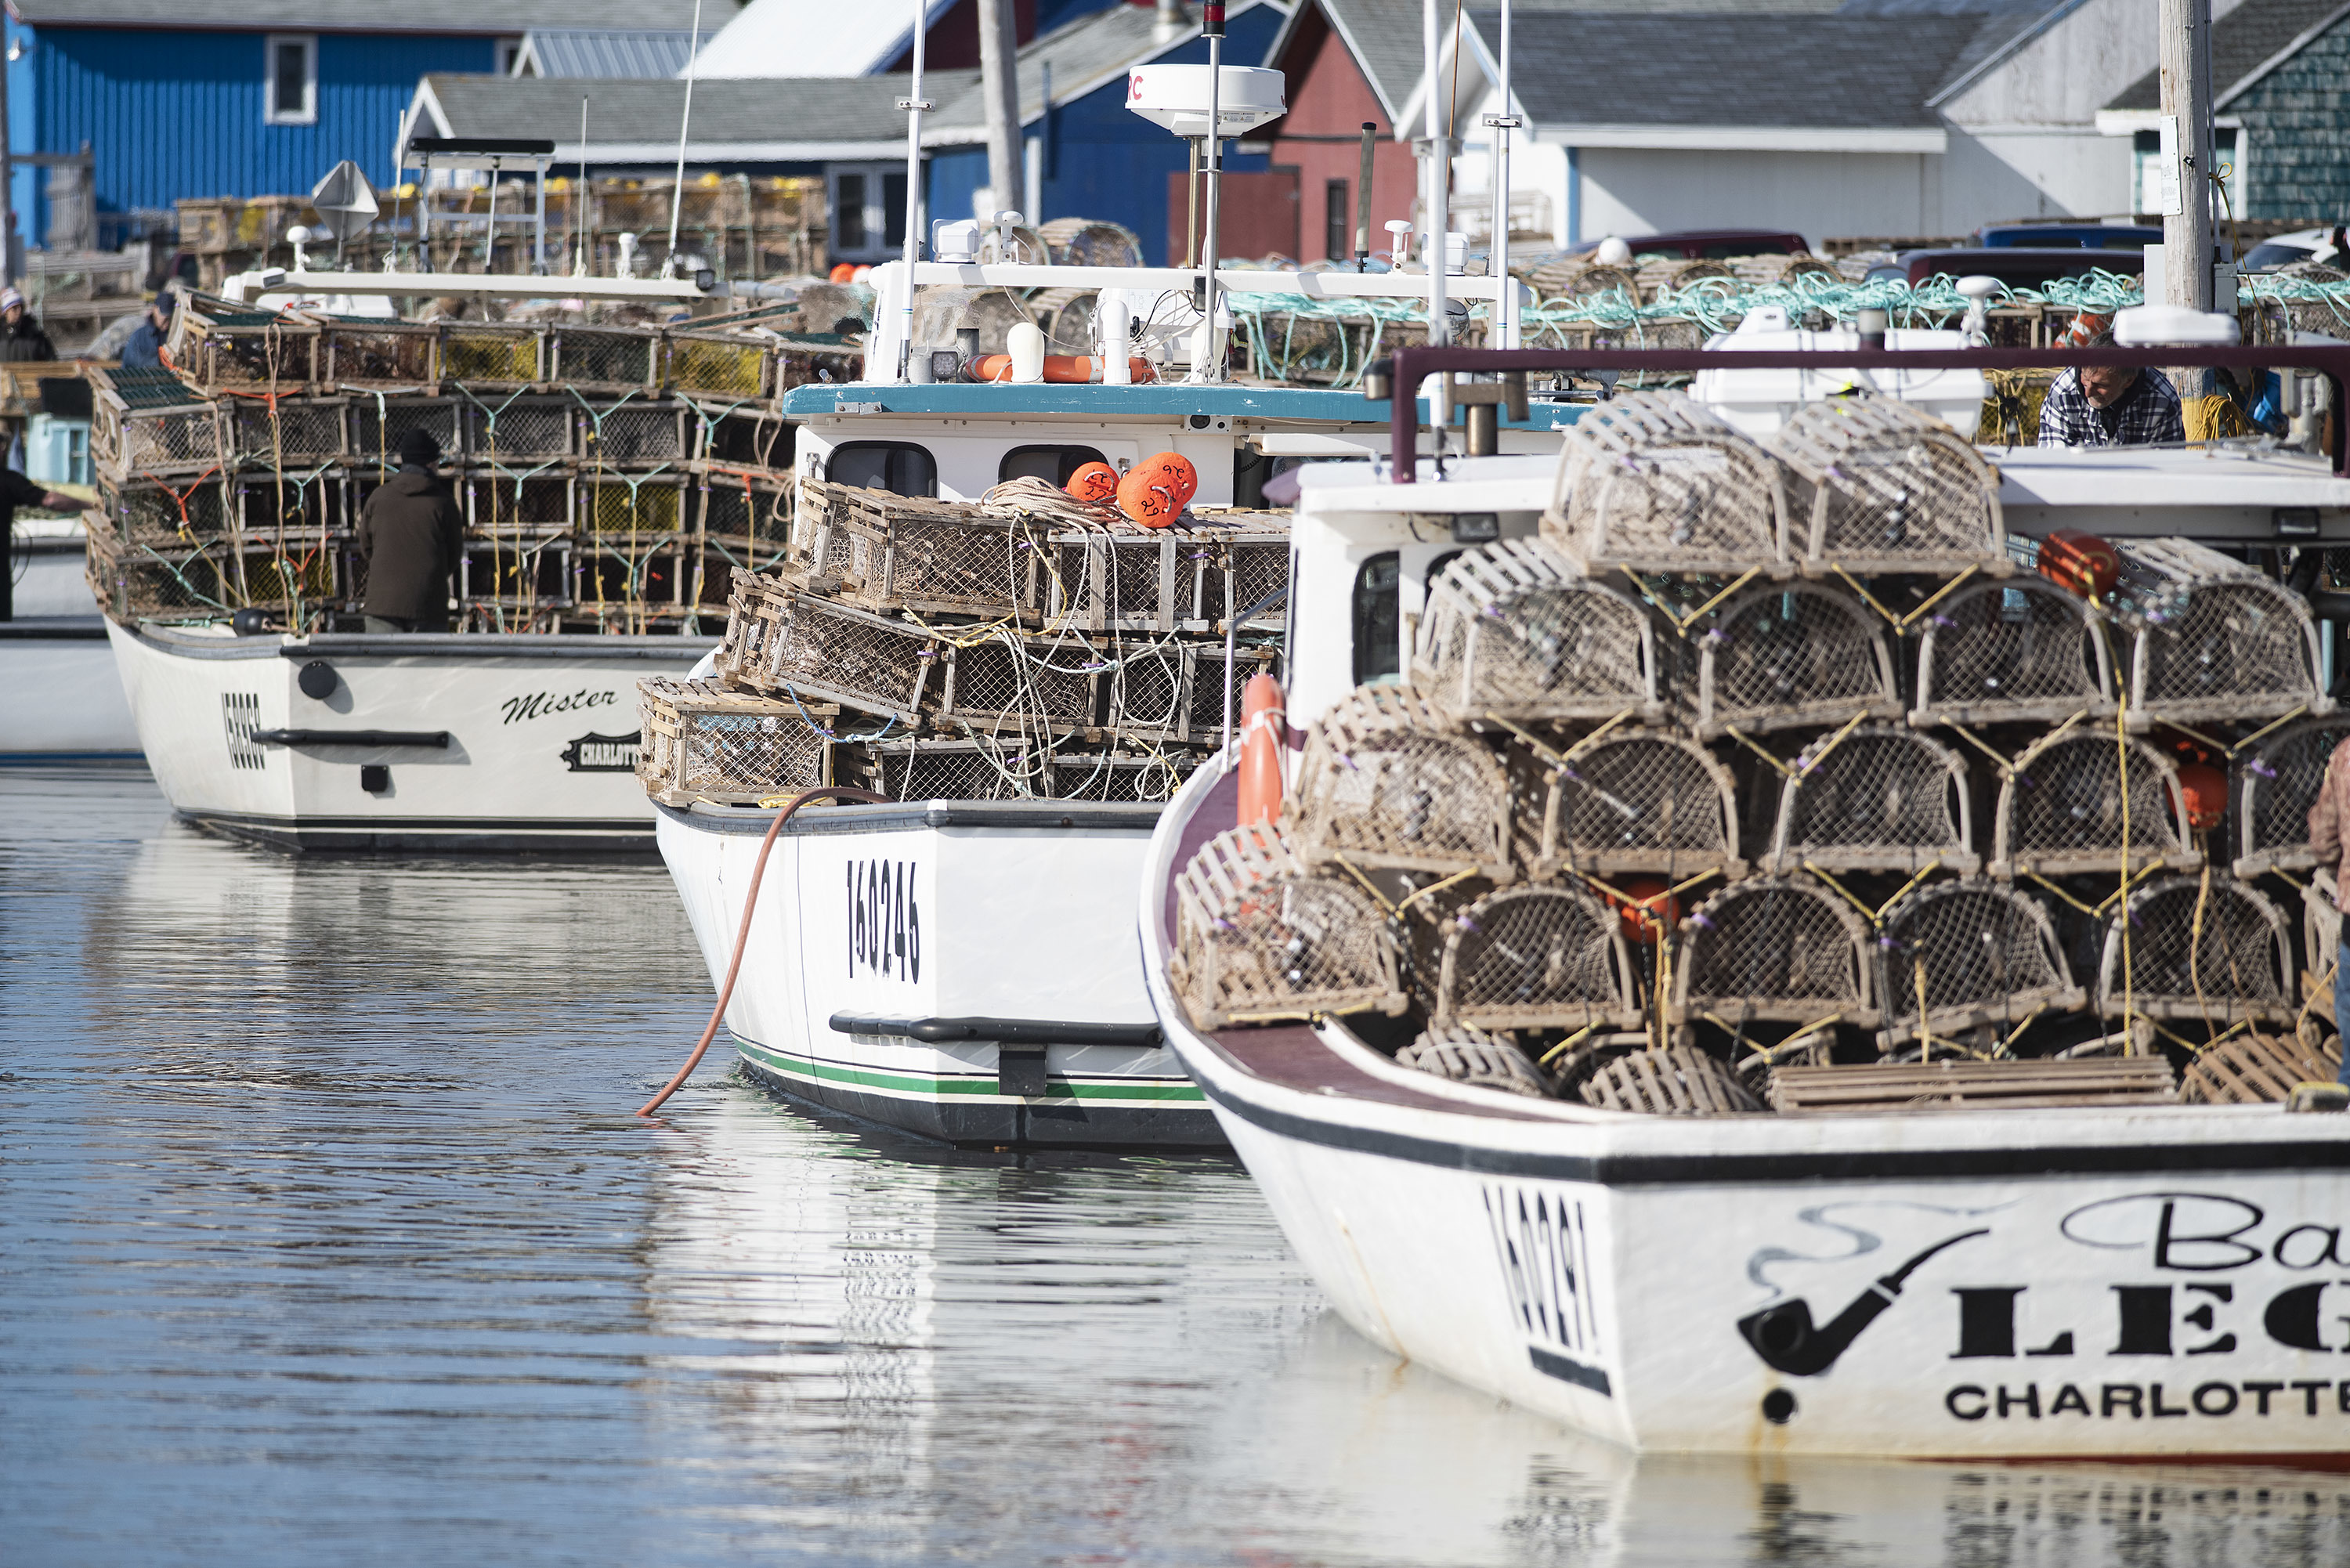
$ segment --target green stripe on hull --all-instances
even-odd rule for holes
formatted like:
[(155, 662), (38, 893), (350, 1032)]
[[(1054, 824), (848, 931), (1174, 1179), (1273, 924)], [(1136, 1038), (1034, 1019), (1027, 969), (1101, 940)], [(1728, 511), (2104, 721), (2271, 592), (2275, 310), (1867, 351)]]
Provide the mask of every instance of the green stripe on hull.
[[(1021, 1097), (1000, 1095), (993, 1075), (961, 1077), (847, 1066), (753, 1044), (736, 1037), (737, 1053), (767, 1071), (813, 1084), (832, 1084), (903, 1098), (978, 1100), (1019, 1103)], [(1071, 1082), (1055, 1075), (1048, 1080), (1045, 1099), (1076, 1100), (1087, 1104), (1180, 1106), (1205, 1106), (1204, 1096), (1189, 1079), (1104, 1080)]]

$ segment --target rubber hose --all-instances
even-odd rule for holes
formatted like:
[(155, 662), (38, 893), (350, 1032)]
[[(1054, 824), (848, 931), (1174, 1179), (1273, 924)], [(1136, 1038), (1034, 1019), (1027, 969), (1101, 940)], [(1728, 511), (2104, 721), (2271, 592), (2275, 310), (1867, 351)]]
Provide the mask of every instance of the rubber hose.
[(753, 918), (769, 856), (783, 826), (804, 805), (827, 798), (870, 804), (890, 804), (889, 797), (863, 790), (827, 785), (798, 794), (781, 808), (763, 840), (754, 867), (732, 959), (709, 1022), (689, 1058), (669, 1083), (636, 1113), (640, 1116), (651, 1115), (685, 1083), (712, 1043), (731, 998), (745, 953)]

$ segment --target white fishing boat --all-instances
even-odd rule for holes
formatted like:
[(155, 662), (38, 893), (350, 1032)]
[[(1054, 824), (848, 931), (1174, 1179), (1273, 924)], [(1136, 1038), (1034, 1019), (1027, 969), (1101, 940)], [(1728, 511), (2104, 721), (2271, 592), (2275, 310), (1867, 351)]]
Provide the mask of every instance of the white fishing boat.
[[(1353, 1328), (1399, 1356), (1638, 1450), (1926, 1456), (2338, 1456), (2350, 1417), (2341, 1315), (2350, 1137), (2325, 1018), (2333, 925), (2313, 917), (2307, 948), (2282, 910), (2313, 858), (2303, 815), (2345, 722), (2331, 712), (2328, 647), (2291, 587), (2179, 537), (2246, 545), (2281, 577), (2292, 550), (2350, 536), (2350, 482), (2322, 456), (2251, 441), (2206, 450), (1989, 451), (1998, 468), (1928, 465), (1925, 449), (1968, 450), (1879, 398), (1794, 420), (1765, 452), (1691, 401), (1642, 396), (1572, 434), (1560, 465), (1478, 458), (1384, 480), (1364, 466), (1309, 475), (1294, 527), (1296, 575), (1286, 649), (1291, 784), (1274, 826), (1242, 826), (1235, 754), (1194, 774), (1154, 831), (1139, 911), (1144, 970), (1160, 1023), (1305, 1263)], [(1847, 339), (1839, 381), (2128, 358), (2127, 352), (1861, 351)], [(1568, 357), (1405, 350), (1398, 374), (1719, 366), (1729, 355)], [(2048, 535), (2075, 524), (2106, 535), (2121, 580), (2068, 593)], [(1978, 472), (1970, 546), (1938, 523), (1929, 472)], [(2277, 365), (2285, 350), (2168, 348), (2136, 362)], [(1396, 563), (1396, 613), (1365, 615), (1355, 590), (1367, 563)], [(1612, 765), (1640, 751), (1685, 759), (1686, 784), (1641, 784)], [(1777, 349), (1732, 377), (1834, 368), (1837, 355)], [(1806, 607), (1834, 591), (1857, 640), (1831, 650)], [(2186, 732), (2208, 741), (2214, 772), (2179, 785)], [(2292, 350), (2339, 387), (2350, 349)], [(1929, 769), (1911, 780), (1880, 759), (1931, 745)], [(2049, 573), (2004, 575), (2042, 545)], [(1695, 468), (1679, 501), (1642, 510)], [(2006, 659), (1960, 668), (1977, 642)]]
[(106, 642), (105, 621), (93, 610), (83, 577), (84, 534), (78, 519), (26, 518), (16, 523), (10, 557), (13, 578), (12, 616), (0, 621), (0, 762), (137, 756), (137, 733)]

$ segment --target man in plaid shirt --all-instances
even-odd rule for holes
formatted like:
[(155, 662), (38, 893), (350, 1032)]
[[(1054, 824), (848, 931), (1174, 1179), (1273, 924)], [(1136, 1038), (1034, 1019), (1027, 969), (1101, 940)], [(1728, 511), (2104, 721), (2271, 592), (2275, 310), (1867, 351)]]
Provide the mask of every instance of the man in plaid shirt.
[[(2166, 375), (2126, 367), (2068, 368), (2055, 379), (2044, 400), (2037, 440), (2042, 446), (2094, 447), (2183, 443), (2185, 435), (2180, 399)], [(2093, 346), (2110, 344), (2110, 334), (2098, 334)]]

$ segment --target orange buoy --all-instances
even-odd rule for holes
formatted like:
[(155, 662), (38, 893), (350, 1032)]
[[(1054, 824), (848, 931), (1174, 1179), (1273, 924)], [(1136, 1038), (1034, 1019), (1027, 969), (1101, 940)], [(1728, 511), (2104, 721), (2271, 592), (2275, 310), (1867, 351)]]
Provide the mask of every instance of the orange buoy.
[(1066, 493), (1081, 500), (1102, 504), (1113, 504), (1117, 497), (1120, 475), (1107, 462), (1088, 462), (1076, 469), (1064, 487)]
[(844, 262), (834, 265), (828, 275), (828, 281), (835, 284), (847, 284), (852, 281), (857, 270), (856, 264)]
[(1171, 525), (1181, 514), (1186, 500), (1173, 476), (1146, 462), (1130, 470), (1119, 483), (1117, 493), (1117, 504), (1129, 519), (1146, 527), (1159, 528)]
[[(1091, 384), (1100, 380), (1100, 361), (1091, 356), (1045, 356), (1042, 380), (1054, 384)], [(982, 382), (1010, 382), (1013, 379), (1011, 357), (1007, 354), (982, 356), (972, 363), (972, 379)], [(1131, 381), (1139, 383), (1155, 380), (1155, 371), (1149, 361), (1139, 358), (1128, 360)]]
[(2115, 590), (2120, 573), (2120, 557), (2114, 546), (2103, 538), (2079, 530), (2063, 529), (2052, 531), (2040, 545), (2037, 568), (2043, 576), (2079, 597), (2101, 600)]
[(2219, 826), (2225, 814), (2228, 792), (2228, 779), (2222, 771), (2206, 763), (2189, 762), (2181, 763), (2178, 770), (2178, 783), (2184, 798), (2190, 827), (2199, 832)]
[(1654, 946), (1661, 931), (1678, 923), (1680, 912), (1678, 899), (1670, 896), (1667, 882), (1656, 877), (1637, 877), (1622, 879), (1618, 887), (1623, 898), (1610, 896), (1607, 901), (1617, 912), (1625, 940), (1636, 946)]
[(1166, 480), (1180, 494), (1180, 504), (1186, 504), (1197, 495), (1199, 485), (1199, 476), (1195, 466), (1191, 460), (1175, 452), (1163, 452), (1145, 460), (1139, 466), (1151, 469), (1166, 476)]
[(1242, 699), (1237, 824), (1273, 823), (1279, 817), (1283, 789), (1281, 749), (1286, 734), (1285, 699), (1281, 683), (1269, 674), (1259, 673), (1246, 681)]

